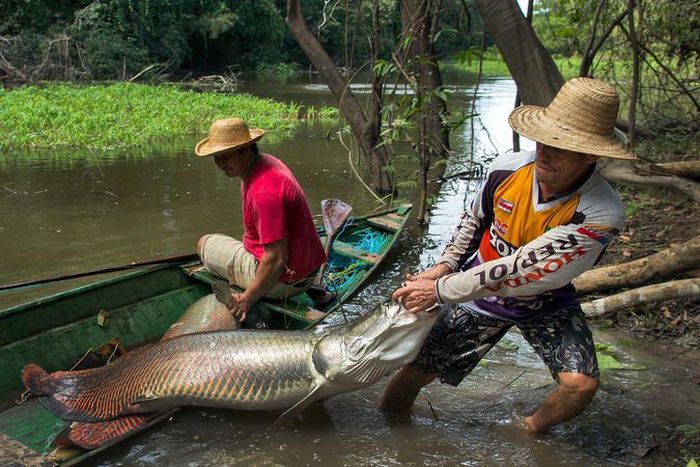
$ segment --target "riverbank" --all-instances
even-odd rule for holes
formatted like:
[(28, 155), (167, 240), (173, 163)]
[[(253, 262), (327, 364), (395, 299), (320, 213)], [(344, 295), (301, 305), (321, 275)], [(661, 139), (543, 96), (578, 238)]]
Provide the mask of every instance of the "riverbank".
[[(700, 231), (700, 222), (696, 213), (696, 207), (689, 202), (681, 199), (661, 198), (637, 189), (624, 187), (618, 189), (625, 204), (627, 213), (626, 225), (615, 243), (611, 245), (603, 261), (605, 265), (620, 264), (647, 256), (677, 244), (687, 241)], [(630, 333), (641, 340), (653, 344), (669, 358), (676, 358), (686, 354), (700, 356), (700, 303), (696, 300), (672, 300), (636, 307), (618, 312), (612, 317), (601, 321), (606, 325)], [(682, 279), (691, 277), (687, 274), (678, 274), (665, 280)], [(689, 272), (697, 276), (700, 271)]]
[[(207, 133), (210, 124), (213, 120), (234, 115), (241, 117), (252, 127), (265, 128), (273, 138), (290, 134), (299, 124), (299, 105), (292, 103), (282, 103), (245, 94), (226, 94), (183, 90), (176, 85), (150, 85), (130, 83), (88, 85), (56, 84), (26, 86), (9, 91), (0, 89), (0, 149), (28, 147), (35, 148), (75, 147), (103, 150), (124, 147), (142, 146), (158, 140)], [(337, 110), (324, 108), (314, 113), (322, 118), (336, 118)]]
[[(647, 351), (659, 356), (660, 360), (677, 363), (686, 369), (685, 374), (677, 376), (697, 386), (700, 382), (700, 301), (691, 299), (681, 300), (668, 300), (620, 311), (610, 318), (594, 321), (594, 325), (606, 327), (618, 334), (627, 334), (636, 341), (644, 343)], [(618, 264), (649, 255), (675, 244), (684, 242), (700, 231), (700, 220), (697, 215), (697, 209), (688, 201), (670, 198), (663, 198), (632, 188), (624, 188), (619, 190), (627, 209), (627, 223), (618, 240), (612, 244), (603, 264)], [(662, 433), (658, 433), (658, 444), (653, 447), (654, 459), (664, 458), (700, 459), (700, 425), (695, 423), (670, 426)], [(666, 280), (682, 279), (692, 277), (687, 274), (678, 274)], [(697, 277), (700, 269), (690, 273)]]
[[(693, 202), (678, 195), (664, 195), (655, 190), (645, 190), (641, 187), (619, 186), (618, 190), (626, 207), (626, 225), (603, 259), (603, 264), (620, 264), (656, 253), (673, 245), (686, 242), (700, 232), (700, 218), (697, 214), (697, 207)], [(624, 330), (647, 342), (652, 342), (671, 359), (683, 355), (700, 355), (700, 301), (691, 300), (671, 300), (621, 311), (606, 321), (611, 326)], [(638, 156), (644, 160), (652, 161), (691, 160), (700, 158), (700, 141), (695, 137), (678, 138), (661, 137), (642, 141), (637, 150)], [(699, 275), (700, 270), (679, 274), (663, 280), (682, 279)]]
[[(511, 77), (510, 72), (505, 62), (495, 47), (490, 47), (485, 50), (481, 64), (481, 75), (486, 78), (503, 77)], [(478, 53), (470, 50), (464, 52), (458, 57), (454, 59), (446, 60), (440, 62), (441, 71), (448, 71), (453, 70), (463, 72), (471, 73), (475, 75), (479, 74), (479, 58)], [(551, 56), (564, 79), (569, 79), (578, 76), (578, 72), (582, 58), (576, 56), (568, 57), (557, 55)]]
[[(656, 253), (673, 245), (683, 243), (700, 233), (700, 218), (697, 214), (697, 205), (678, 196), (664, 195), (655, 190), (617, 186), (626, 208), (626, 224), (616, 241), (612, 243), (602, 261), (603, 265), (621, 264)], [(645, 345), (646, 349), (665, 361), (674, 362), (687, 369), (679, 378), (697, 386), (700, 382), (700, 302), (696, 299), (668, 300), (623, 310), (606, 319), (593, 321), (594, 326), (608, 328), (617, 334), (626, 334)], [(694, 424), (671, 426), (663, 433), (659, 433), (658, 442), (649, 452), (654, 451), (654, 460), (666, 455), (671, 459), (679, 455), (684, 460), (700, 458), (700, 425)], [(700, 155), (700, 141), (693, 139), (666, 138), (660, 137), (642, 143), (638, 149), (638, 155), (646, 160), (697, 159)], [(656, 282), (699, 277), (700, 269), (682, 273)]]

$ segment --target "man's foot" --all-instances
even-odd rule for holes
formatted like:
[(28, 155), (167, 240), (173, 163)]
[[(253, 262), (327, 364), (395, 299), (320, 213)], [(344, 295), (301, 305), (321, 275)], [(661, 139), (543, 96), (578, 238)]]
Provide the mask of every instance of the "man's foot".
[(525, 417), (515, 413), (512, 413), (510, 417), (502, 420), (499, 420), (494, 427), (494, 431), (504, 438), (513, 441), (524, 441), (528, 439), (539, 438), (540, 434), (531, 431)]
[(512, 417), (512, 426), (515, 428), (532, 436), (538, 436), (543, 434), (543, 433), (536, 431), (528, 419), (530, 418), (513, 412)]

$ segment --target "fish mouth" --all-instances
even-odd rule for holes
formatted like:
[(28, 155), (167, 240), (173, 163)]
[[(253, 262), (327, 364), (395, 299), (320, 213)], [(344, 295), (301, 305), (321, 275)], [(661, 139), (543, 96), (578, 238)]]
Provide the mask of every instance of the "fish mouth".
[(386, 302), (381, 306), (385, 308), (382, 318), (359, 334), (346, 336), (346, 348), (348, 352), (348, 357), (352, 360), (360, 360), (364, 358), (376, 358), (383, 359), (382, 354), (392, 354), (391, 359), (397, 359), (397, 354), (401, 354), (414, 347), (419, 347), (431, 328), (437, 316), (438, 304), (426, 310), (415, 313), (409, 313), (401, 303), (391, 302)]

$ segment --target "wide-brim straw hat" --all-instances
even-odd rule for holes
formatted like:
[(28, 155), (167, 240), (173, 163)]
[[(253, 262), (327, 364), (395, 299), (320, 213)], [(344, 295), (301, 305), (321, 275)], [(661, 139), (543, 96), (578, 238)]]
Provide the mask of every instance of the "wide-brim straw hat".
[(616, 134), (614, 126), (617, 118), (620, 103), (618, 94), (610, 85), (594, 79), (582, 77), (569, 80), (561, 88), (550, 104), (546, 107), (527, 105), (518, 107), (511, 112), (508, 121), (512, 129), (526, 138), (557, 148), (599, 156), (622, 159), (636, 159), (635, 155)]
[(265, 134), (264, 130), (255, 128), (249, 129), (243, 120), (239, 118), (229, 118), (214, 121), (210, 127), (208, 137), (200, 141), (195, 147), (195, 154), (202, 157), (207, 156), (211, 156), (242, 148), (258, 141)]

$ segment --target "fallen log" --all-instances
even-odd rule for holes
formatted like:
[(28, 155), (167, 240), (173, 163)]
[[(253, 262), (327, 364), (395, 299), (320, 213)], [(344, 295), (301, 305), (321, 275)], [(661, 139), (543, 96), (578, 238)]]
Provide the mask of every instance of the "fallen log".
[(657, 169), (651, 164), (638, 163), (634, 164), (629, 161), (607, 160), (602, 160), (598, 163), (600, 172), (608, 181), (627, 185), (659, 187), (682, 195), (692, 200), (697, 203), (700, 203), (700, 184), (690, 179), (662, 173), (661, 170)]
[(666, 278), (674, 274), (696, 268), (700, 262), (700, 234), (687, 242), (677, 245), (640, 259), (616, 265), (598, 268), (587, 271), (574, 280), (573, 284), (579, 294), (601, 291), (619, 287), (627, 287), (640, 285), (653, 279), (658, 280)]
[(654, 164), (656, 167), (668, 173), (678, 176), (700, 181), (700, 160), (692, 160), (690, 161), (684, 161), (661, 163)]
[(675, 299), (696, 298), (700, 297), (700, 278), (687, 279), (646, 286), (588, 302), (581, 303), (581, 307), (587, 317), (596, 318), (601, 318), (609, 316), (620, 310), (644, 304), (648, 304), (671, 299)]

